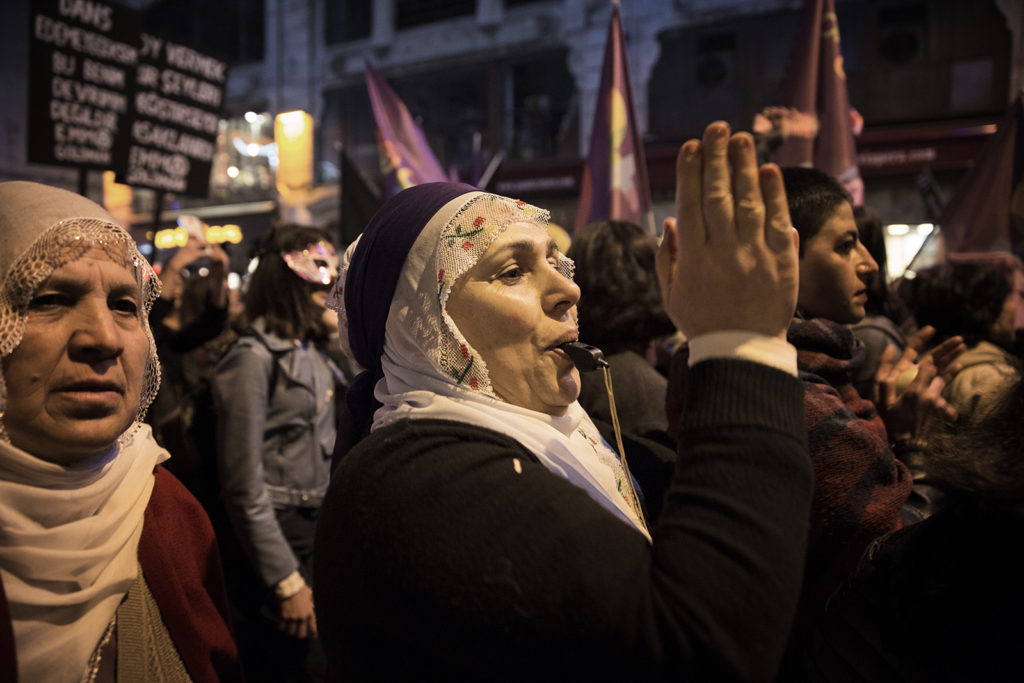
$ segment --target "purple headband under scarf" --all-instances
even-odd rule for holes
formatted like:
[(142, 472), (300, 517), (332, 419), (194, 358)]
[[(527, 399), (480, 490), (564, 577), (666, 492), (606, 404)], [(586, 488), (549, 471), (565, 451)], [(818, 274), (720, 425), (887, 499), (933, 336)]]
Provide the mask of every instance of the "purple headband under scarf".
[(342, 418), (334, 454), (334, 463), (368, 433), (374, 411), (379, 407), (373, 395), (374, 388), (383, 375), (381, 364), (387, 320), (393, 295), (408, 254), (424, 227), (443, 206), (455, 198), (479, 189), (463, 183), (436, 182), (418, 185), (404, 190), (387, 201), (371, 219), (363, 232), (352, 256), (343, 291), (344, 303), (348, 324), (349, 344), (354, 358), (366, 370), (353, 381), (346, 394), (346, 409)]

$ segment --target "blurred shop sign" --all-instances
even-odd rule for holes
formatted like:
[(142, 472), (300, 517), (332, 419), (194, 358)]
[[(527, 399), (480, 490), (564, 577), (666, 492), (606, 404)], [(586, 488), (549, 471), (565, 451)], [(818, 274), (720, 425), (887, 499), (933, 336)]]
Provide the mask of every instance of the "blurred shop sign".
[(936, 170), (965, 169), (970, 167), (986, 141), (995, 131), (996, 126), (988, 121), (972, 121), (968, 122), (945, 122), (905, 125), (882, 126), (872, 129), (866, 129), (857, 139), (857, 154), (858, 164), (864, 174), (875, 175), (916, 173), (928, 169)]
[[(206, 242), (213, 244), (229, 243), (236, 244), (240, 243), (243, 237), (241, 228), (236, 224), (204, 226), (204, 233)], [(190, 237), (188, 229), (181, 226), (173, 228), (156, 231), (153, 241), (155, 247), (159, 249), (167, 249), (185, 246)]]

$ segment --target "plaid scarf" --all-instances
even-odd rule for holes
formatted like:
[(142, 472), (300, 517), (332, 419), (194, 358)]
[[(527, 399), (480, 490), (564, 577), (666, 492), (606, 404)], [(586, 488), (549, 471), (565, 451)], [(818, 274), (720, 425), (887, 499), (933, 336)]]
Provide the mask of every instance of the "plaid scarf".
[(815, 480), (805, 580), (805, 599), (813, 612), (817, 612), (840, 582), (851, 572), (869, 541), (902, 526), (901, 509), (911, 491), (912, 479), (908, 469), (895, 458), (888, 444), (886, 429), (872, 402), (861, 397), (851, 383), (852, 372), (863, 362), (864, 352), (849, 328), (825, 319), (794, 321), (788, 332), (788, 340), (797, 348), (800, 377), (806, 386), (805, 405), (810, 451)]

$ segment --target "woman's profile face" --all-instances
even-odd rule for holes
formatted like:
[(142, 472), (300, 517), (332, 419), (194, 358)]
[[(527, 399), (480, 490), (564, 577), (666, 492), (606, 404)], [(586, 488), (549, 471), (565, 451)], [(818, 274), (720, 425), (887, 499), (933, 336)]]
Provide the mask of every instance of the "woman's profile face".
[(562, 415), (580, 392), (579, 373), (565, 352), (556, 348), (559, 344), (577, 339), (576, 308), (580, 288), (556, 269), (559, 255), (556, 246), (544, 229), (529, 223), (514, 223), (498, 236), (474, 267), (457, 281), (447, 302), (447, 311), (468, 342), (480, 355), (487, 367), (494, 391), (508, 403), (553, 415)]
[(844, 201), (836, 211), (805, 244), (799, 265), (799, 279), (798, 306), (809, 318), (825, 318), (841, 324), (855, 324), (866, 316), (867, 285), (879, 267), (859, 238), (859, 233), (850, 204)]
[(2, 363), (7, 392), (6, 411), (2, 419), (12, 444), (42, 459), (66, 465), (109, 448), (136, 418), (140, 404), (149, 349), (140, 290), (132, 270), (110, 260), (104, 252), (92, 249), (82, 257), (59, 268), (37, 289), (29, 304), (24, 335), (19, 345)]

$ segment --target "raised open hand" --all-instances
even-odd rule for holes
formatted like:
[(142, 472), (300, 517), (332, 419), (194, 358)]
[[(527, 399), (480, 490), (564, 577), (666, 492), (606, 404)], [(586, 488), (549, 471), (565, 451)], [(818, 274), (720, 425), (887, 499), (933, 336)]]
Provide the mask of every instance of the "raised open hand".
[(688, 338), (713, 331), (744, 330), (784, 338), (796, 306), (798, 275), (797, 232), (791, 225), (781, 173), (773, 163), (757, 168), (753, 138), (747, 133), (732, 134), (725, 122), (714, 122), (706, 128), (702, 141), (690, 140), (681, 147), (676, 164), (676, 220), (668, 219), (656, 264), (664, 305), (671, 319)]

